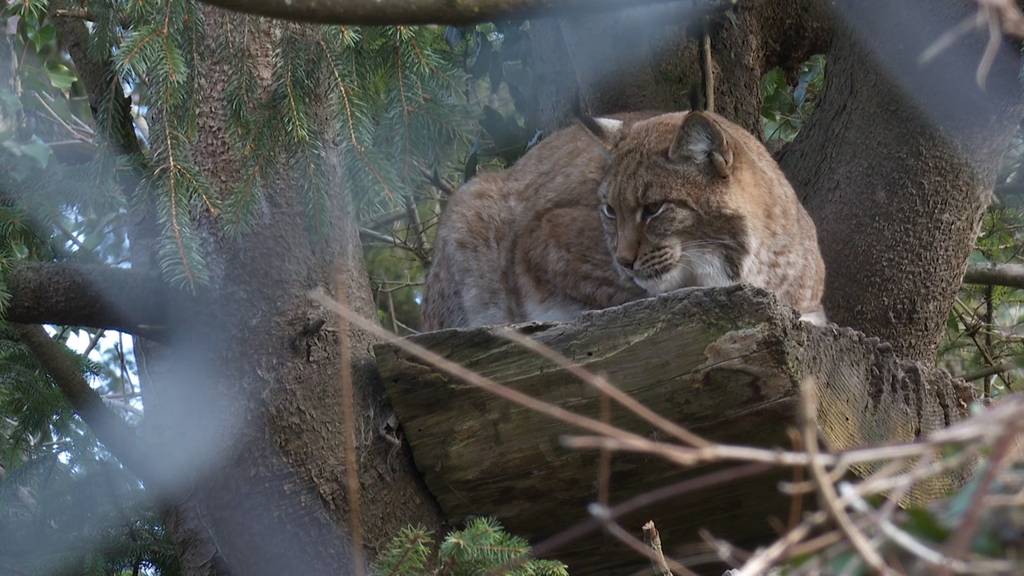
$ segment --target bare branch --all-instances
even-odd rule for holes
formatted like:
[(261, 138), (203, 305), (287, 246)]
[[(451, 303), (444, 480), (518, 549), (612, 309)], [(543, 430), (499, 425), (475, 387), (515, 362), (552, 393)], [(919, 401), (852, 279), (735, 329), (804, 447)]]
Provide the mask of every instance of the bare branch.
[(674, 576), (672, 573), (664, 555), (660, 536), (653, 521), (649, 521), (642, 526), (645, 541), (655, 554), (652, 563), (653, 568), (658, 576)]
[(985, 470), (976, 486), (970, 502), (959, 525), (952, 535), (946, 546), (947, 551), (952, 558), (962, 559), (966, 557), (971, 545), (973, 537), (979, 527), (984, 509), (982, 503), (992, 484), (1001, 470), (1006, 464), (1017, 444), (1020, 427), (1019, 423), (1012, 423), (1005, 431), (992, 447), (992, 452), (989, 456)]
[[(621, 542), (648, 559), (653, 562), (662, 562), (668, 568), (684, 576), (696, 576), (696, 574), (678, 562), (664, 556), (660, 550), (656, 552), (628, 532), (623, 527), (608, 516), (608, 509), (600, 504), (593, 504), (591, 508), (591, 514), (600, 520), (604, 525), (605, 530)], [(671, 575), (672, 571), (667, 573)]]
[[(608, 511), (608, 518), (615, 519), (678, 496), (739, 480), (763, 474), (773, 469), (769, 464), (753, 463), (717, 470), (698, 477), (688, 479), (641, 494), (612, 507)], [(532, 552), (534, 556), (541, 557), (548, 555), (570, 543), (585, 536), (600, 527), (601, 523), (598, 519), (591, 517), (545, 540), (534, 546)]]
[(700, 448), (713, 446), (711, 442), (665, 418), (612, 385), (603, 377), (592, 373), (582, 366), (547, 346), (514, 330), (505, 328), (497, 332), (500, 336), (552, 362), (605, 395), (613, 399), (627, 409), (659, 429), (687, 445)]
[(968, 382), (1007, 372), (1018, 367), (1018, 361), (1005, 361), (994, 365), (985, 367), (959, 377)]
[[(645, 5), (662, 4), (679, 0), (634, 0), (630, 2), (619, 0), (475, 0), (471, 2), (442, 0), (202, 0), (208, 4), (250, 14), (307, 22), (369, 25), (392, 24), (464, 24), (541, 15), (563, 15), (571, 13), (587, 13)], [(704, 2), (707, 0), (688, 0), (692, 2)]]
[[(133, 155), (140, 153), (140, 147), (132, 126), (130, 104), (113, 69), (112, 58), (98, 58), (89, 50), (90, 34), (83, 20), (69, 17), (56, 17), (54, 22), (63, 43), (74, 62), (76, 71), (86, 90), (94, 114), (101, 108), (104, 96), (108, 94), (114, 104), (117, 118), (111, 125), (112, 133), (104, 134), (117, 152), (122, 154)], [(49, 3), (49, 8), (53, 14), (63, 11), (81, 10), (71, 0), (60, 0)]]
[(818, 446), (817, 402), (815, 383), (806, 381), (801, 384), (803, 438), (806, 452), (811, 459), (809, 465), (811, 476), (817, 486), (822, 505), (866, 563), (877, 573), (890, 574), (894, 573), (886, 564), (884, 560), (848, 515), (822, 462), (816, 457), (819, 453)]
[[(358, 473), (359, 459), (357, 455), (355, 423), (355, 397), (353, 389), (350, 332), (347, 319), (343, 316), (339, 318), (338, 335), (340, 349), (342, 404), (342, 413), (344, 424), (344, 454), (346, 499), (349, 509), (349, 525), (352, 537), (352, 567), (354, 576), (364, 576), (366, 571), (364, 561), (363, 536), (360, 488)], [(340, 266), (337, 281), (339, 299), (345, 300), (345, 278)]]
[(1024, 289), (1024, 265), (1014, 264), (1002, 264), (991, 266), (969, 266), (963, 278), (963, 283), (981, 285), (996, 285)]

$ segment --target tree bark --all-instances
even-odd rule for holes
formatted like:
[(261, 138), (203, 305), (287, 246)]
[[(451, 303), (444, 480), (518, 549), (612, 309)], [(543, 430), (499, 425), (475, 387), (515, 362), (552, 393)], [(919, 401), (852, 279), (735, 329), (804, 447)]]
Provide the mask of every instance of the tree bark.
[(573, 100), (578, 93), (587, 104), (589, 113), (597, 115), (636, 111), (676, 111), (690, 108), (690, 90), (701, 83), (699, 44), (705, 29), (709, 30), (713, 61), (716, 110), (760, 137), (762, 132), (760, 116), (761, 104), (760, 81), (764, 72), (776, 66), (793, 71), (810, 56), (827, 50), (832, 24), (819, 0), (761, 0), (736, 4), (731, 17), (724, 14), (730, 3), (637, 6), (610, 14), (590, 14), (569, 19), (548, 18), (532, 22), (533, 70), (541, 85), (542, 127), (549, 133), (572, 122)]
[[(343, 420), (338, 322), (308, 299), (307, 293), (316, 286), (332, 289), (363, 315), (375, 316), (353, 213), (338, 168), (332, 171), (331, 229), (322, 238), (309, 234), (305, 193), (284, 166), (273, 179), (255, 229), (240, 239), (225, 237), (210, 217), (201, 218), (200, 234), (206, 243), (211, 282), (174, 339), (163, 346), (144, 340), (137, 345), (146, 409), (146, 431), (151, 447), (180, 472), (171, 481), (178, 493), (188, 496), (168, 524), (188, 574), (352, 574), (351, 523), (360, 521), (370, 553), (409, 523), (437, 528), (439, 512), (418, 478), (405, 449), (387, 442), (382, 433), (390, 416), (370, 354), (368, 338), (354, 330), (350, 334), (353, 379), (356, 390), (355, 421)], [(199, 49), (201, 93), (195, 153), (208, 180), (229, 187), (242, 169), (227, 140), (225, 88), (231, 63), (214, 43), (239, 41), (241, 16), (210, 8), (205, 11), (208, 39)], [(250, 22), (246, 45), (264, 81), (269, 81), (270, 59), (281, 23)], [(351, 462), (358, 462), (363, 518), (351, 518), (344, 471)], [(345, 427), (355, 427), (357, 454), (344, 454)], [(153, 231), (141, 229), (136, 232), (146, 241)]]
[(829, 52), (826, 88), (818, 108), (793, 144), (782, 153), (781, 164), (815, 220), (827, 271), (825, 306), (829, 319), (890, 341), (903, 358), (932, 361), (982, 215), (988, 205), (999, 160), (1021, 117), (1018, 51), (1004, 44), (982, 91), (973, 83), (988, 34), (973, 34), (953, 45), (932, 62), (920, 64), (920, 55), (937, 38), (976, 10), (972, 2), (921, 0), (895, 3), (846, 2), (835, 16), (842, 24)]

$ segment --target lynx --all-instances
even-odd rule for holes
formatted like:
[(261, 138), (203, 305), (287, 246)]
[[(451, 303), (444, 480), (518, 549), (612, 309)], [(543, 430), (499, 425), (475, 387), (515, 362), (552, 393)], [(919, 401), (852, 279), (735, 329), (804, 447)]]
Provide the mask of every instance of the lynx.
[(812, 221), (768, 151), (753, 135), (717, 114), (700, 112), (678, 112), (652, 116), (636, 114), (607, 118), (588, 118), (543, 140), (506, 171), (478, 175), (453, 194), (439, 228), (432, 267), (425, 286), (424, 329), (501, 324), (533, 320), (567, 320), (585, 310), (603, 308), (685, 287), (707, 287), (744, 283), (768, 289), (811, 321), (824, 322), (821, 305), (825, 271)]

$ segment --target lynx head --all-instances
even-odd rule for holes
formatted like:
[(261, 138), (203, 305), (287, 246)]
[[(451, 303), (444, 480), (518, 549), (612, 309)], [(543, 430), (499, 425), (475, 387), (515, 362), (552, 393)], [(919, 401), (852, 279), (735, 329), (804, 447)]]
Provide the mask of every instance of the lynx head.
[(740, 281), (741, 268), (748, 252), (748, 227), (742, 201), (743, 187), (750, 185), (749, 171), (758, 169), (746, 156), (744, 147), (716, 116), (698, 112), (663, 114), (628, 126), (610, 119), (583, 119), (584, 126), (600, 140), (608, 151), (609, 165), (599, 190), (601, 216), (608, 248), (619, 271), (652, 295), (683, 287), (726, 285)]

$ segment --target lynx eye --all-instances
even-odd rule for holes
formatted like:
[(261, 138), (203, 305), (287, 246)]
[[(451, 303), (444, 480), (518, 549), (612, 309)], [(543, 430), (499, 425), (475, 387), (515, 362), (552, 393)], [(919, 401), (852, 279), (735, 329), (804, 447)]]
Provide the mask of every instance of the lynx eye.
[(616, 215), (615, 210), (608, 204), (602, 204), (601, 211), (603, 216), (609, 219), (615, 219)]
[(646, 221), (651, 219), (662, 213), (666, 207), (666, 203), (660, 202), (662, 203), (653, 203), (645, 204), (642, 209), (642, 218)]

